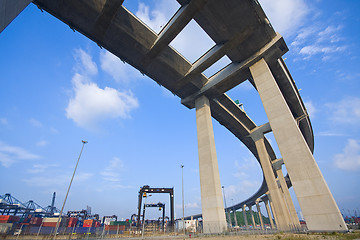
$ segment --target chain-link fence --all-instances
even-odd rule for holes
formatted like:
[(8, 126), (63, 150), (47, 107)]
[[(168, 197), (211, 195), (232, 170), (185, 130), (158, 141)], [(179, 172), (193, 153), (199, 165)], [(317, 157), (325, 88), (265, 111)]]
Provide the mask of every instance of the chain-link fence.
[[(213, 235), (248, 235), (273, 234), (281, 232), (275, 229), (264, 228), (264, 230), (259, 226), (254, 226), (250, 225), (246, 226), (235, 226), (237, 227), (224, 226), (220, 230), (218, 223), (214, 223), (208, 222), (205, 228), (200, 222), (194, 226), (193, 225), (187, 226), (184, 232), (184, 228), (170, 228), (170, 227), (163, 229), (161, 225), (150, 223), (138, 228), (133, 226), (116, 225), (112, 226), (107, 225), (99, 227), (60, 227), (56, 234), (56, 239), (115, 239), (119, 238), (124, 239), (161, 239), (192, 238), (200, 236)], [(55, 227), (51, 227), (11, 224), (6, 225), (2, 225), (0, 229), (1, 239), (33, 239), (37, 240), (44, 239), (53, 239), (55, 234)], [(288, 232), (298, 233), (304, 231), (307, 229), (293, 229)]]

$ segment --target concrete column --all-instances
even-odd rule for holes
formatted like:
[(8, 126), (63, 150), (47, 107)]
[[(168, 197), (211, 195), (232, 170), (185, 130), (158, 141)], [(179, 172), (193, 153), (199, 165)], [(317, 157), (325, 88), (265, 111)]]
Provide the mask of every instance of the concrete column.
[(249, 206), (249, 209), (251, 216), (253, 226), (253, 230), (255, 230), (256, 226), (256, 221), (255, 223), (254, 215), (252, 210), (252, 206)]
[[(308, 146), (275, 80), (265, 60), (263, 58), (249, 68), (264, 107), (277, 143), (285, 164), (286, 168), (291, 180), (299, 203), (308, 227), (309, 231), (346, 231), (348, 230), (336, 203)], [(285, 75), (287, 73), (283, 67)]]
[(274, 217), (275, 224), (275, 228), (277, 229), (278, 223), (278, 219), (276, 215), (277, 214), (275, 214), (273, 209), (274, 209), (272, 201), (269, 195), (268, 193), (268, 195), (270, 207)]
[(257, 209), (260, 222), (261, 228), (262, 230), (266, 229), (264, 227), (264, 225), (261, 212), (260, 205), (259, 206), (259, 201), (256, 201), (256, 205)]
[(31, 0), (1, 0), (0, 3), (0, 34), (23, 10), (24, 9), (30, 4)]
[(289, 212), (291, 221), (294, 229), (300, 229), (300, 223), (292, 200), (290, 195), (289, 190), (287, 186), (286, 181), (283, 175), (282, 169), (282, 165), (283, 163), (282, 159), (278, 159), (273, 164), (273, 168), (276, 172), (280, 185), (283, 195), (283, 196)]
[(244, 218), (245, 226), (246, 226), (246, 230), (250, 229), (249, 228), (246, 214), (246, 205), (243, 205), (242, 210)]
[(235, 226), (238, 226), (237, 218), (236, 214), (236, 210), (234, 208), (233, 210), (234, 216)]
[(288, 210), (276, 181), (272, 166), (265, 145), (263, 132), (269, 132), (269, 124), (265, 124), (252, 131), (250, 135), (255, 143), (258, 154), (265, 179), (269, 190), (269, 194), (268, 196), (273, 205), (272, 208), (273, 212), (276, 217), (277, 228), (281, 230), (290, 230), (291, 222)]
[[(228, 227), (231, 227), (232, 226), (231, 215), (231, 211), (229, 210), (227, 210), (228, 223)], [(226, 215), (226, 212), (225, 213)]]
[(269, 205), (269, 200), (266, 200), (264, 201), (267, 212), (269, 219), (271, 227), (271, 229), (275, 229), (273, 220)]
[(220, 233), (226, 230), (227, 226), (222, 195), (218, 165), (216, 153), (214, 136), (213, 131), (209, 100), (204, 95), (195, 100), (196, 113), (197, 129), (198, 143), (199, 165), (202, 207), (203, 227), (203, 233)]

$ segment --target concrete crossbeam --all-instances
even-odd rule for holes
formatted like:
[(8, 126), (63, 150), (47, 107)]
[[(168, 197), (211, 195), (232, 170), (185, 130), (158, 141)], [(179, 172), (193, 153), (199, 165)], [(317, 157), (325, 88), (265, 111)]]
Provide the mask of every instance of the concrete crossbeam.
[(265, 60), (262, 59), (249, 68), (251, 72), (275, 137), (277, 142), (296, 195), (309, 230), (312, 231), (347, 231), (347, 228), (336, 203), (306, 142), (273, 76)]
[(193, 18), (196, 13), (205, 5), (208, 0), (193, 0), (186, 4), (179, 8), (179, 9), (162, 30), (155, 41), (151, 49), (147, 55), (150, 59), (156, 56), (166, 47), (170, 44), (170, 43), (185, 27)]
[(196, 100), (196, 117), (198, 141), (199, 166), (201, 193), (203, 224), (203, 229), (204, 233), (220, 233), (226, 230), (227, 226), (222, 195), (218, 165), (216, 153), (214, 136), (213, 131), (209, 100), (204, 96), (203, 96)]
[[(181, 100), (181, 103), (193, 109), (195, 99), (202, 95), (207, 95), (208, 92), (212, 91), (217, 88), (222, 88), (218, 86), (228, 81), (231, 81), (234, 77), (239, 78), (239, 73), (243, 71), (247, 73), (248, 68), (260, 59), (263, 58), (268, 58), (276, 56), (280, 57), (288, 50), (284, 41), (281, 35), (277, 34), (271, 41), (258, 51), (254, 54), (245, 60), (241, 62), (233, 62), (211, 77), (210, 77), (208, 81), (200, 90), (193, 94)], [(242, 81), (244, 81), (249, 77), (246, 73), (242, 77)], [(224, 92), (220, 92), (219, 95)]]
[(21, 13), (31, 2), (31, 0), (1, 0), (0, 3), (0, 33)]

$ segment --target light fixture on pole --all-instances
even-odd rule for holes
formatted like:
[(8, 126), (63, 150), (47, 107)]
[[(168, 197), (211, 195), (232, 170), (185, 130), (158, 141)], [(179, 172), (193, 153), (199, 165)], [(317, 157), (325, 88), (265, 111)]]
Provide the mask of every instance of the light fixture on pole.
[(55, 240), (56, 238), (57, 233), (59, 226), (60, 221), (64, 208), (69, 192), (72, 184), (72, 182), (74, 178), (75, 173), (77, 169), (78, 164), (83, 151), (84, 145), (88, 143), (87, 141), (82, 140), (83, 145), (82, 146), (77, 162), (71, 179), (66, 195), (60, 212), (55, 229), (54, 235), (53, 239)]
[(185, 234), (185, 227), (184, 212), (184, 190), (183, 175), (183, 171), (184, 165), (181, 165), (182, 173), (182, 216), (183, 230), (184, 236)]

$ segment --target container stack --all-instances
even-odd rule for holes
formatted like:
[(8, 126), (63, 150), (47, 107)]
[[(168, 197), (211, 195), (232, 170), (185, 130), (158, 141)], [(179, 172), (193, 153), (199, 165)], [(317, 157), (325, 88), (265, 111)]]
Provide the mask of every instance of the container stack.
[(0, 215), (0, 223), (12, 223), (19, 222), (20, 218), (19, 216), (9, 215)]
[(32, 217), (29, 222), (29, 225), (40, 226), (42, 223), (43, 219), (39, 217)]
[[(59, 218), (44, 218), (42, 221), (42, 226), (47, 227), (56, 227), (56, 226), (58, 219)], [(59, 228), (60, 227), (66, 227), (68, 224), (68, 219), (63, 217), (60, 220)]]
[(68, 223), (68, 225), (66, 226), (71, 227), (75, 227), (78, 221), (78, 219), (74, 217), (70, 217)]

